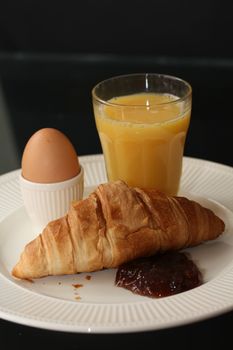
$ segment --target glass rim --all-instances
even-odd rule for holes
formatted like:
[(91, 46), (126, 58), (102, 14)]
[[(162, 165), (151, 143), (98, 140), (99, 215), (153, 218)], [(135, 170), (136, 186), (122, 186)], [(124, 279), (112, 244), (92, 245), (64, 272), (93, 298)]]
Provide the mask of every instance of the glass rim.
[(128, 108), (126, 107), (135, 108), (148, 108), (148, 106), (147, 105), (129, 104), (131, 105), (124, 103), (115, 103), (101, 98), (96, 94), (96, 90), (100, 85), (111, 81), (112, 80), (122, 78), (141, 76), (154, 76), (167, 78), (175, 81), (175, 80), (180, 82), (185, 85), (188, 89), (187, 93), (182, 97), (178, 97), (177, 99), (173, 100), (167, 102), (155, 103), (149, 105), (150, 108), (167, 105), (179, 103), (189, 98), (192, 94), (192, 89), (191, 84), (181, 78), (171, 75), (156, 73), (131, 73), (133, 74), (128, 74), (113, 76), (109, 78), (103, 80), (98, 83), (93, 87), (92, 92), (92, 96), (94, 100), (107, 106), (117, 107), (121, 108), (122, 107)]

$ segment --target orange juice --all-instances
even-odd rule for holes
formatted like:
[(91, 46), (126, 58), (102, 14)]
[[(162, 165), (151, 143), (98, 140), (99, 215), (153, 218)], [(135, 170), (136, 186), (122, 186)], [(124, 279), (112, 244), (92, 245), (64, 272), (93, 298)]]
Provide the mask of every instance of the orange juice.
[(178, 193), (179, 184), (182, 168), (182, 159), (186, 135), (190, 121), (190, 109), (184, 109), (182, 101), (175, 96), (170, 94), (146, 93), (139, 93), (130, 95), (117, 97), (110, 100), (100, 107), (94, 106), (96, 123), (104, 155), (108, 179), (113, 181), (121, 178), (131, 186), (137, 186), (147, 188), (156, 188), (168, 194), (174, 195)]

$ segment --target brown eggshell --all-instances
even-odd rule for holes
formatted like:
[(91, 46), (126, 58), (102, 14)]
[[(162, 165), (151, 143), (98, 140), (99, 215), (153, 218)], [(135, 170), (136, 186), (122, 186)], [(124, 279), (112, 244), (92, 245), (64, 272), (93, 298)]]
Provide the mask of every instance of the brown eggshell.
[(33, 134), (27, 143), (24, 150), (22, 160), (22, 176), (27, 180), (38, 183), (52, 183), (64, 181), (75, 177), (80, 171), (80, 166), (76, 151), (68, 138), (63, 133), (56, 129), (50, 128), (44, 128)]

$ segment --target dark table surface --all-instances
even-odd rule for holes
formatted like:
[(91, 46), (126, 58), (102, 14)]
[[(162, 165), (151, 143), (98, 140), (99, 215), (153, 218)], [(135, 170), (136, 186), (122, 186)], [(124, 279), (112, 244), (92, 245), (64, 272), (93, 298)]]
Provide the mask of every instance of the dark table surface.
[[(113, 75), (137, 72), (157, 72), (175, 75), (188, 80), (193, 88), (193, 107), (192, 120), (185, 150), (185, 155), (214, 161), (232, 166), (232, 128), (233, 64), (231, 60), (205, 59), (170, 58), (146, 56), (138, 57), (103, 55), (87, 55), (65, 56), (48, 55), (44, 56), (17, 54), (0, 54), (0, 175), (20, 167), (20, 160), (25, 143), (32, 133), (42, 127), (55, 127), (66, 133), (70, 138), (75, 146), (79, 155), (100, 153), (101, 149), (95, 127), (91, 103), (91, 89), (97, 82)], [(176, 347), (194, 349), (204, 346), (221, 346), (232, 340), (233, 311), (229, 313), (196, 323), (163, 330), (128, 334), (79, 334), (50, 331), (21, 325), (0, 319), (0, 349), (7, 349), (14, 346), (21, 349), (54, 347), (54, 349), (99, 348), (106, 349), (110, 347), (117, 348), (127, 345), (133, 348), (139, 348), (147, 346), (171, 348)]]
[(53, 347), (55, 349), (87, 349), (91, 348), (104, 349), (123, 349), (127, 347), (134, 349), (139, 349), (147, 347), (161, 347), (165, 349), (177, 348), (182, 349), (199, 349), (201, 346), (209, 349), (221, 347), (224, 344), (231, 344), (232, 338), (232, 332), (233, 312), (215, 318), (186, 326), (157, 331), (126, 334), (82, 334), (58, 332), (38, 329), (24, 326), (1, 320), (0, 321), (0, 335), (1, 349), (10, 349), (14, 346), (18, 349), (40, 349)]

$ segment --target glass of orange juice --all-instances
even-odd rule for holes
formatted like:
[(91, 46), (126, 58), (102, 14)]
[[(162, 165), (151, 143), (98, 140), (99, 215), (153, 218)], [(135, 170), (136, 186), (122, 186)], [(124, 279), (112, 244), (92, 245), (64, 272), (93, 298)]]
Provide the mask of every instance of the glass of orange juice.
[(186, 137), (190, 122), (192, 95), (192, 89), (189, 83), (176, 77), (159, 74), (148, 74), (134, 74), (118, 76), (102, 81), (93, 88), (92, 92), (95, 120), (103, 151), (108, 181), (114, 181), (120, 179), (132, 186), (157, 189), (173, 196), (178, 193), (182, 169), (182, 161)]

